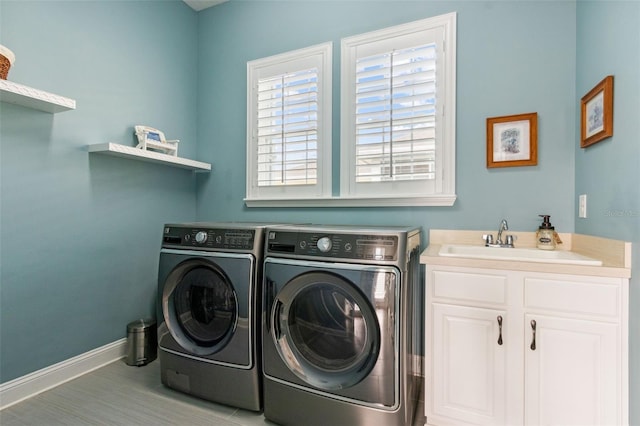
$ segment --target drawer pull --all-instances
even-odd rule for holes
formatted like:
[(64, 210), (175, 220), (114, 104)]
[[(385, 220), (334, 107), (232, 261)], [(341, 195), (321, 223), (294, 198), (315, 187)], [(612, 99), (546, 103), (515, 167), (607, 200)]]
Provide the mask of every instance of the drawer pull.
[(530, 346), (530, 349), (534, 351), (536, 350), (536, 322), (535, 320), (531, 320), (532, 336), (532, 342)]
[(497, 320), (499, 327), (499, 335), (498, 342), (497, 340), (498, 345), (502, 345), (503, 344), (502, 333), (502, 323), (503, 319), (502, 316), (498, 316), (497, 319)]

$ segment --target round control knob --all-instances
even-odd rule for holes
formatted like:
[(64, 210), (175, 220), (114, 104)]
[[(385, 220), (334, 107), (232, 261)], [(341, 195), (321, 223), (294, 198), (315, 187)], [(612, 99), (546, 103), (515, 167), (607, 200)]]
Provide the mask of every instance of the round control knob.
[(306, 241), (302, 240), (301, 242), (300, 240), (299, 246), (301, 249), (305, 249), (307, 245)]
[(323, 237), (319, 239), (318, 238), (317, 245), (318, 249), (322, 252), (327, 252), (331, 249), (332, 245), (332, 240), (328, 237)]
[(352, 245), (351, 243), (347, 243), (344, 245), (344, 249), (346, 252), (350, 252), (352, 249)]
[(206, 232), (204, 231), (198, 231), (195, 236), (195, 240), (196, 242), (201, 244), (205, 242), (206, 241), (208, 236)]

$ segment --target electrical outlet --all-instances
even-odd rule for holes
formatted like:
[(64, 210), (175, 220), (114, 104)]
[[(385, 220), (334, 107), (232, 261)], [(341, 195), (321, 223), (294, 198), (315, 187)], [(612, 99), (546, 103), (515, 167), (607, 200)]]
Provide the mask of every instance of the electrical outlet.
[(587, 218), (587, 194), (583, 194), (579, 196), (579, 218)]

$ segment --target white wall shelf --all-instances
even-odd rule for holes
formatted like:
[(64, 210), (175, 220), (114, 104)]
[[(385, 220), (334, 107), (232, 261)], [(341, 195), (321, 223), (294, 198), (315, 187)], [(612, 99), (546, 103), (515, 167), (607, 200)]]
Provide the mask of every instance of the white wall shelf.
[(9, 81), (0, 79), (0, 101), (50, 113), (56, 113), (76, 109), (76, 101), (72, 99), (61, 96), (33, 88)]
[(105, 143), (103, 144), (88, 145), (89, 152), (105, 154), (113, 156), (139, 160), (148, 162), (159, 163), (200, 172), (209, 172), (211, 169), (211, 164), (151, 151), (144, 150), (129, 146), (122, 145), (114, 143)]

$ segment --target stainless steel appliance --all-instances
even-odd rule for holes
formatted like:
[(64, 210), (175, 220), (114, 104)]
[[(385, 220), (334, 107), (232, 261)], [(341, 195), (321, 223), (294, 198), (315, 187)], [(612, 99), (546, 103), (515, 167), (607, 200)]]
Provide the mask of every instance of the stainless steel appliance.
[(260, 290), (265, 225), (244, 223), (187, 223), (189, 224), (165, 224), (159, 265), (158, 288), (158, 341), (162, 383), (169, 387), (204, 399), (255, 411), (262, 410), (261, 389), (260, 337)]
[(264, 416), (281, 425), (386, 425), (411, 425), (414, 415), (421, 369), (418, 355), (421, 302), (419, 279), (420, 230), (408, 227), (382, 228), (310, 226), (267, 228), (265, 241), (263, 323)]

